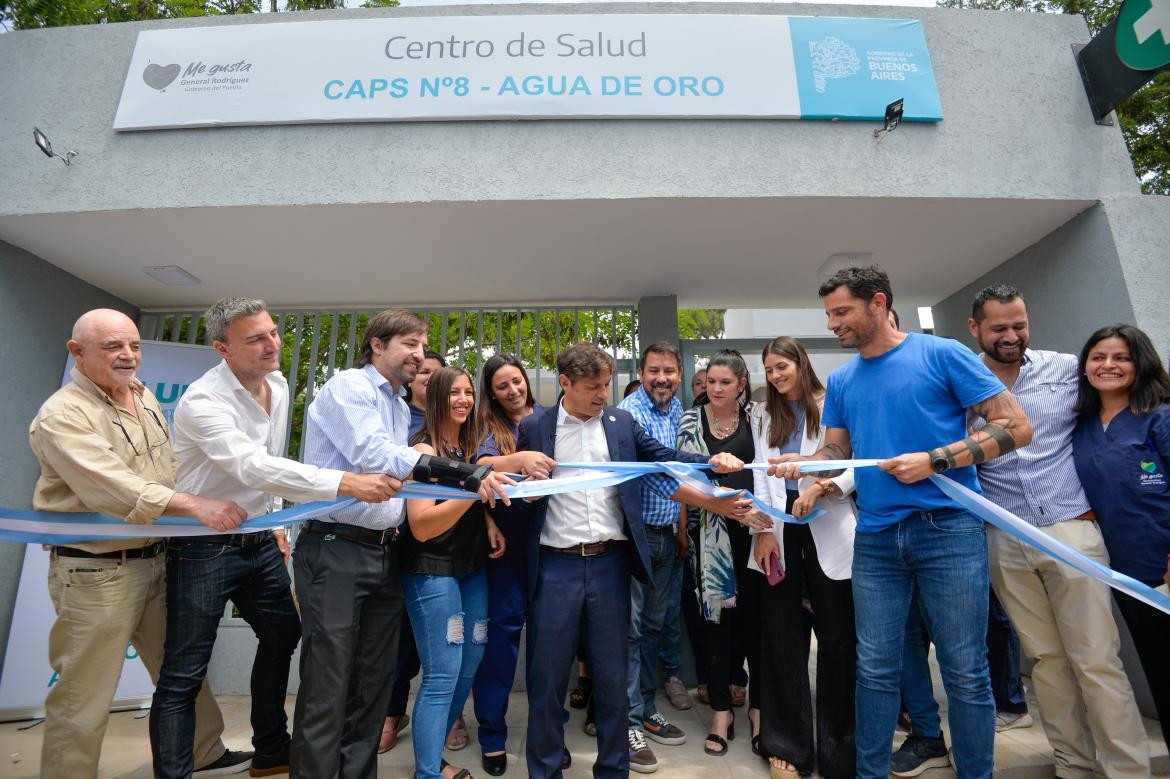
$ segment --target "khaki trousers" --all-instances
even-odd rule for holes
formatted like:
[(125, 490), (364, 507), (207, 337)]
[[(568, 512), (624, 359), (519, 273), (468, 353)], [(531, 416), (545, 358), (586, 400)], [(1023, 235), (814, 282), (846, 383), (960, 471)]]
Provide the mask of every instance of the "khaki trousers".
[[(149, 559), (100, 559), (56, 557), (49, 562), (49, 590), (57, 615), (49, 637), (49, 662), (58, 677), (45, 700), (46, 716), (42, 752), (42, 776), (51, 779), (83, 779), (97, 776), (102, 743), (128, 644), (133, 644), (153, 680), (157, 680), (163, 657), (166, 619), (165, 553)], [(220, 738), (223, 728), (222, 715), (205, 681), (196, 703), (195, 765), (200, 768), (220, 758), (226, 749)]]
[[(1130, 684), (1119, 658), (1120, 640), (1112, 612), (1109, 587), (990, 526), (987, 531), (992, 584), (996, 594), (1016, 628), (1024, 652), (1033, 661), (1032, 684), (1048, 739), (1054, 750), (1057, 775), (1068, 779), (1091, 778), (1097, 761), (1109, 779), (1150, 776), (1148, 741)], [(1073, 519), (1040, 528), (1043, 532), (1107, 566), (1108, 558), (1101, 532), (1094, 521)]]

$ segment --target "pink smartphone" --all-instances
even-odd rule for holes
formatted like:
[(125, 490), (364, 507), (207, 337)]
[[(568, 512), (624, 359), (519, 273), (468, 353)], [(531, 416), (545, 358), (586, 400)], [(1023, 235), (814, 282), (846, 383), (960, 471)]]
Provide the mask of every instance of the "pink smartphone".
[(773, 552), (769, 559), (769, 572), (766, 577), (769, 585), (774, 586), (784, 580), (786, 574), (781, 565), (778, 553)]

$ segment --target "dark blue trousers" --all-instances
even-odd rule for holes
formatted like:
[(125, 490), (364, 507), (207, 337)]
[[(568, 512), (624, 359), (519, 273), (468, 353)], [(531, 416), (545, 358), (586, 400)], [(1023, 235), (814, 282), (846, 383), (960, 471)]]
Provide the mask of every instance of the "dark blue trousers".
[(628, 708), (627, 687), (628, 639), (630, 612), (630, 556), (634, 552), (626, 543), (594, 557), (572, 556), (542, 548), (538, 560), (538, 583), (530, 606), (526, 650), (529, 711), (526, 759), (530, 779), (560, 779), (564, 745), (563, 706), (580, 636), (584, 633), (586, 656), (592, 674), (597, 730), (598, 757), (593, 770), (594, 778), (629, 776), (627, 725)]
[(500, 559), (488, 561), (487, 572), (489, 621), (487, 645), (473, 685), (474, 712), (479, 724), (478, 737), (482, 753), (505, 751), (507, 732), (506, 717), (509, 695), (513, 685), (518, 659), (521, 635), (527, 614), (528, 565), (523, 541), (518, 535), (514, 538), (503, 528), (506, 539), (506, 552)]

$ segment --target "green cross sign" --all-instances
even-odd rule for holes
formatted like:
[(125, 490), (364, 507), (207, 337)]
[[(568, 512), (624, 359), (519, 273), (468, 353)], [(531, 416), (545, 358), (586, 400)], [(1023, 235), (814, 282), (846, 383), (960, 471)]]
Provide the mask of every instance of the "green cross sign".
[(1116, 44), (1118, 57), (1127, 66), (1136, 70), (1154, 70), (1170, 63), (1170, 0), (1125, 0), (1118, 15), (1116, 26)]

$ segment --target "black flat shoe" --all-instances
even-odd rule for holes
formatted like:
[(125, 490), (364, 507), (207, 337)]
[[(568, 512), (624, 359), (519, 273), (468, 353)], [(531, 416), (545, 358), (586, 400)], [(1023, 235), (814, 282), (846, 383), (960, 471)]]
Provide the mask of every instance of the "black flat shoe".
[(571, 755), (569, 751), (566, 746), (563, 751), (561, 766), (562, 770), (566, 770), (571, 767), (572, 761)]
[(578, 687), (569, 693), (569, 703), (571, 708), (576, 709), (583, 709), (587, 707), (590, 701), (592, 694), (592, 683), (590, 677), (579, 677)]
[[(466, 769), (460, 769), (451, 779), (472, 779), (470, 772)], [(441, 759), (441, 769), (451, 766), (445, 759)]]
[(507, 766), (507, 757), (506, 753), (501, 753), (497, 755), (482, 755), (482, 765), (485, 772), (492, 776), (500, 776), (505, 773)]

